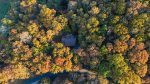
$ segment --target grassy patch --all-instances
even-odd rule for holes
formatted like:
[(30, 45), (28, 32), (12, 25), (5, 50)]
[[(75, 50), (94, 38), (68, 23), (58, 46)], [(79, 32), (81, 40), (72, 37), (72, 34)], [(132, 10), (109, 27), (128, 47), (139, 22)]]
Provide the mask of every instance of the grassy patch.
[[(10, 8), (10, 4), (11, 0), (0, 0), (0, 21), (6, 14), (7, 16), (8, 11)], [(12, 1), (13, 1), (14, 0), (12, 0)]]

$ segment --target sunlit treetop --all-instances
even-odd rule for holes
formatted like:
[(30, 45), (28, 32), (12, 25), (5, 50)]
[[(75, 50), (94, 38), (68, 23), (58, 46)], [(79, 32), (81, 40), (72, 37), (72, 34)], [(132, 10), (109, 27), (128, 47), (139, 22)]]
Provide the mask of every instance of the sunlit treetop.
[(36, 4), (37, 0), (22, 0), (20, 3), (21, 6), (24, 7), (28, 7), (33, 5)]

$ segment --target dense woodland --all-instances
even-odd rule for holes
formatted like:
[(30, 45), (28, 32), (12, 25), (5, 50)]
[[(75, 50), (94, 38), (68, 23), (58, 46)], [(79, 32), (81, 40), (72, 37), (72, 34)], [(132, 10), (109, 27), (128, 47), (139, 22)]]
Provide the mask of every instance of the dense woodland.
[[(93, 83), (91, 79), (90, 80), (91, 75), (86, 75), (89, 77), (83, 78), (83, 74), (73, 74), (79, 76), (70, 80), (70, 75), (65, 78), (58, 77), (52, 81), (51, 78), (46, 78), (41, 80), (42, 84), (52, 83), (53, 84), (143, 84), (145, 83), (150, 84), (150, 62), (149, 58), (150, 52), (150, 0), (22, 0), (14, 2), (15, 6), (11, 9), (6, 17), (1, 20), (2, 24), (0, 28), (0, 83), (4, 84), (12, 81), (18, 79), (26, 79), (49, 72), (54, 73), (62, 72), (64, 71), (72, 73), (73, 72), (77, 72), (82, 69), (86, 69), (96, 74), (93, 77), (94, 81), (99, 81)], [(63, 79), (63, 82), (58, 82), (58, 81)]]

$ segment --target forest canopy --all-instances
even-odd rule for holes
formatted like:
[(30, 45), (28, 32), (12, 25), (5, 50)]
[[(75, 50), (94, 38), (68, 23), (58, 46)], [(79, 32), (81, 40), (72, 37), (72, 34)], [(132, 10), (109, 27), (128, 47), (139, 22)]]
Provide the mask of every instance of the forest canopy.
[[(15, 2), (15, 6), (9, 11), (8, 15), (1, 20), (0, 35), (0, 83), (7, 83), (13, 80), (20, 79), (26, 79), (49, 72), (54, 73), (65, 72), (77, 72), (82, 69), (86, 69), (95, 73), (96, 73), (100, 84), (116, 83), (117, 84), (135, 84), (150, 83), (150, 66), (149, 62), (150, 48), (150, 0), (19, 0), (21, 1)], [(78, 83), (79, 79), (73, 79), (75, 80), (70, 80), (73, 84)], [(102, 82), (104, 79), (109, 81)]]

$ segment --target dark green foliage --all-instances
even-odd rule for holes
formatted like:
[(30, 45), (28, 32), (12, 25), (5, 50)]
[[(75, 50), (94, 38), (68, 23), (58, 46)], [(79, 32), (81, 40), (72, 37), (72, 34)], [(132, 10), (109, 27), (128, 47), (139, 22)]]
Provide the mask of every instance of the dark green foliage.
[[(105, 77), (109, 77), (111, 73), (110, 65), (109, 62), (105, 61), (103, 61), (99, 64), (98, 69), (98, 73), (103, 75)], [(107, 67), (106, 68), (106, 66), (107, 66)]]
[(124, 2), (116, 2), (116, 6), (115, 10), (116, 8), (115, 13), (121, 15), (125, 13), (126, 7), (126, 3)]

